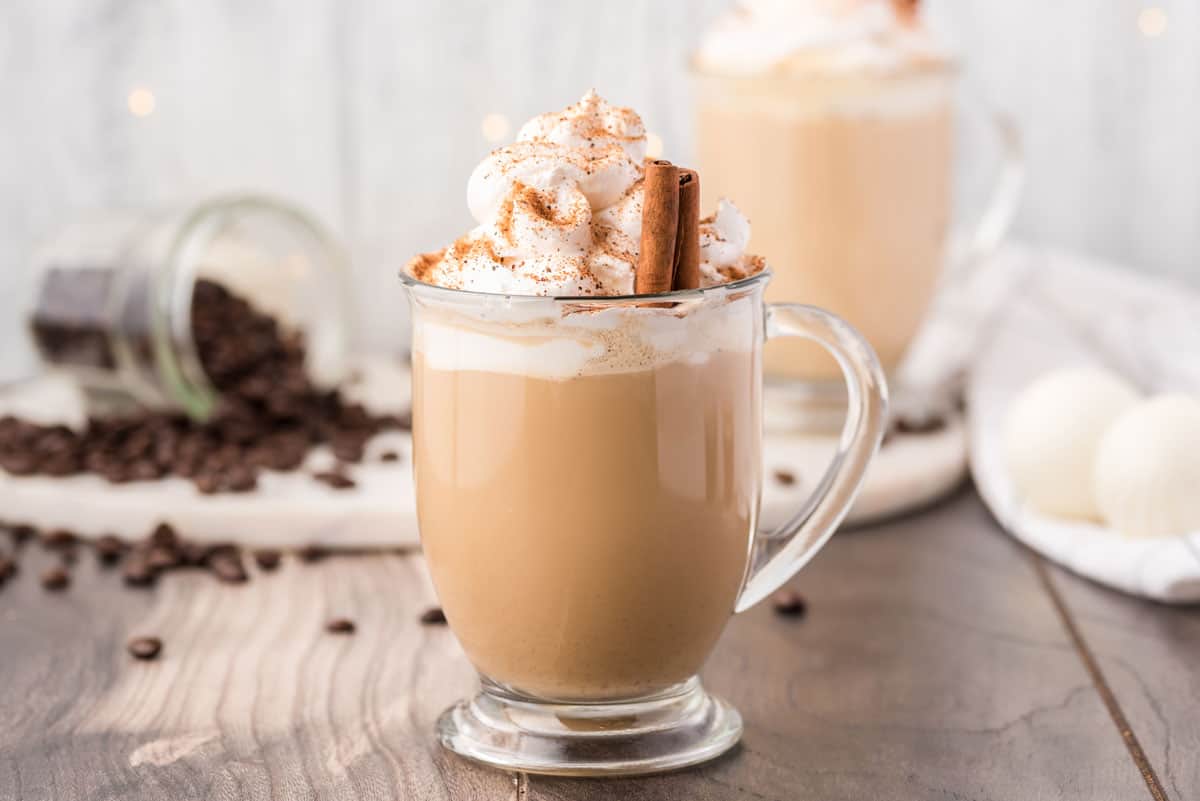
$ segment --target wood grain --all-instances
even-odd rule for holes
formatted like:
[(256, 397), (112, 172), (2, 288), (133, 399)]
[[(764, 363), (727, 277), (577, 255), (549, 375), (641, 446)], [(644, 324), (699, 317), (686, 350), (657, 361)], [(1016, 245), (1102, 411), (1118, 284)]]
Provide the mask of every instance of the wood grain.
[(1072, 614), (1114, 696), (1155, 773), (1155, 778), (1170, 799), (1200, 798), (1200, 720), (1195, 713), (1200, 699), (1200, 607), (1170, 607), (1117, 593), (1055, 567), (1051, 577), (1068, 611)]
[(679, 776), (586, 785), (531, 776), (529, 798), (848, 799), (1141, 799), (1147, 792), (1020, 547), (995, 528), (973, 493), (964, 493), (945, 506), (895, 523), (839, 534), (793, 584), (809, 601), (809, 613), (803, 621), (783, 620), (761, 605), (731, 625), (704, 675), (708, 688), (730, 699), (743, 712), (748, 727), (739, 753)]
[[(66, 594), (48, 595), (34, 579), (51, 557), (34, 549), (22, 562), (23, 574), (0, 590), (0, 799), (51, 801), (82, 799), (593, 799), (1024, 799), (1148, 798), (1147, 789), (1066, 632), (1027, 552), (998, 530), (969, 490), (937, 509), (885, 525), (839, 534), (794, 584), (810, 602), (805, 619), (783, 619), (764, 606), (734, 620), (704, 673), (708, 687), (735, 702), (747, 721), (743, 744), (708, 766), (665, 776), (609, 782), (508, 775), (476, 766), (440, 751), (431, 738), (439, 710), (474, 687), (472, 672), (447, 628), (420, 626), (417, 615), (435, 601), (419, 555), (342, 556), (311, 565), (288, 559), (280, 571), (231, 588), (202, 573), (173, 576), (152, 593), (129, 590), (85, 555)], [(1194, 797), (1197, 786), (1197, 731), (1190, 717), (1197, 620), (1194, 610), (1116, 610), (1085, 586), (1065, 590), (1172, 800)], [(123, 651), (126, 638), (141, 633), (164, 637), (164, 655), (154, 663), (135, 662)], [(335, 615), (352, 618), (359, 629), (351, 636), (326, 633), (323, 624)]]
[[(447, 628), (422, 626), (416, 618), (434, 599), (419, 556), (340, 557), (309, 566), (290, 560), (275, 574), (258, 576), (245, 586), (222, 585), (206, 574), (173, 576), (152, 594), (122, 589), (116, 575), (102, 574), (85, 558), (68, 593), (47, 596), (33, 579), (46, 556), (25, 560), (23, 576), (0, 595), (0, 799), (284, 798), (361, 799), (509, 798), (515, 794), (514, 778), (465, 764), (440, 750), (431, 740), (433, 722), (440, 710), (473, 687), (473, 675)], [(163, 657), (151, 663), (134, 662), (123, 650), (128, 636), (149, 633), (164, 639)], [(353, 618), (359, 630), (351, 636), (326, 633), (323, 624), (335, 615)]]

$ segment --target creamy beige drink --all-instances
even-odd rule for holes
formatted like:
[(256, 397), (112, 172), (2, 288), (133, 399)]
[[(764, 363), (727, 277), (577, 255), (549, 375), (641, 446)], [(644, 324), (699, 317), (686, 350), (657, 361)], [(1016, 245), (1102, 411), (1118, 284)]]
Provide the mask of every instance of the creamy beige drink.
[[(706, 196), (732, 195), (754, 223), (756, 247), (772, 264), (775, 276), (767, 297), (817, 305), (843, 316), (867, 336), (887, 370), (896, 368), (932, 299), (942, 264), (951, 206), (952, 78), (948, 54), (922, 26), (909, 3), (866, 0), (745, 0), (738, 9), (718, 21), (702, 43), (695, 60), (698, 163)], [(814, 344), (792, 341), (768, 344), (764, 359), (769, 374), (816, 380), (833, 379), (840, 374), (833, 360)]]
[[(669, 305), (589, 306), (587, 300), (632, 293), (642, 216), (645, 135), (638, 115), (589, 95), (572, 108), (535, 118), (522, 129), (518, 142), (491, 154), (471, 177), (467, 199), (480, 225), (447, 249), (414, 259), (408, 272), (424, 282), (454, 289), (538, 296), (581, 296), (573, 307), (533, 299), (467, 305), (430, 299), (414, 303), (413, 381), (416, 483), (421, 537), (439, 597), (464, 650), (484, 676), (527, 695), (576, 701), (642, 697), (695, 676), (731, 614), (746, 568), (755, 525), (761, 477), (760, 366), (761, 307), (757, 291)], [(734, 206), (722, 202), (716, 215), (700, 222), (700, 273), (705, 287), (758, 272), (762, 262), (743, 253), (749, 226)]]
[[(415, 460), (422, 540), (441, 602), (459, 640), (479, 671), (493, 680), (543, 698), (586, 700), (640, 697), (679, 683), (698, 672), (731, 614), (744, 572), (757, 510), (761, 465), (757, 358), (752, 351), (714, 352), (696, 360), (652, 360), (632, 341), (627, 366), (598, 365), (566, 378), (533, 364), (521, 372), (452, 368), (429, 338), (458, 336), (427, 323), (414, 351)], [(517, 349), (532, 347), (509, 341), (501, 346)]]

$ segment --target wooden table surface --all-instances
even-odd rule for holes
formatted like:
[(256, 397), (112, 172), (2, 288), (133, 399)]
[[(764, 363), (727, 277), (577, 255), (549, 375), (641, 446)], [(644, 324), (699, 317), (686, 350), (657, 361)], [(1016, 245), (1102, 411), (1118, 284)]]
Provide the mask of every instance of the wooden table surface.
[[(747, 723), (743, 742), (734, 752), (706, 766), (666, 776), (624, 780), (581, 780), (507, 774), (468, 763), (440, 750), (430, 736), (437, 712), (473, 687), (473, 676), (449, 630), (417, 621), (434, 598), (420, 555), (345, 556), (305, 565), (294, 559), (243, 586), (222, 585), (206, 574), (172, 574), (155, 591), (130, 591), (85, 553), (65, 594), (48, 594), (35, 579), (51, 557), (30, 545), (19, 577), (0, 590), (0, 799), (689, 799), (1177, 799), (1200, 798), (1200, 609), (1174, 609), (1121, 596), (1059, 571), (1003, 534), (968, 488), (932, 510), (882, 525), (841, 533), (793, 584), (810, 602), (807, 617), (792, 621), (761, 607), (733, 620), (705, 672), (706, 684), (738, 705)], [(128, 636), (159, 634), (166, 646), (156, 662), (134, 662), (124, 650)], [(353, 618), (359, 630), (352, 636), (327, 634), (322, 625), (335, 615)]]

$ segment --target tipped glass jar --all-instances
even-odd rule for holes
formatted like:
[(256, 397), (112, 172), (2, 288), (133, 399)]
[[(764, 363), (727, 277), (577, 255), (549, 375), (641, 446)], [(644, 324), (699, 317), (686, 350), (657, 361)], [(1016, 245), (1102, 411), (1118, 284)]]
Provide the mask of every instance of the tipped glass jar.
[(192, 317), (197, 287), (208, 282), (220, 285), (276, 320), (282, 330), (303, 342), (305, 371), (315, 387), (332, 388), (344, 377), (348, 361), (349, 321), (346, 261), (339, 247), (318, 222), (304, 212), (278, 199), (240, 194), (212, 199), (178, 210), (113, 214), (65, 227), (34, 259), (38, 273), (35, 303), (29, 321), (33, 341), (44, 365), (72, 373), (92, 403), (106, 407), (135, 403), (146, 408), (179, 410), (200, 421), (212, 416), (220, 396), (200, 358)]

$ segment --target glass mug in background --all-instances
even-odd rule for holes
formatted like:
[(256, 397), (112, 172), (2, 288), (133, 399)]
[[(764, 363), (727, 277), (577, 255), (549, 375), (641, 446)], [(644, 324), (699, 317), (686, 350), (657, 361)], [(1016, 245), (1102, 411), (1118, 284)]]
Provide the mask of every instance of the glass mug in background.
[[(951, 272), (979, 264), (1000, 242), (1014, 217), (1024, 177), (1016, 130), (1001, 118), (975, 113), (974, 125), (956, 126), (957, 66), (948, 60), (882, 76), (864, 71), (723, 75), (693, 66), (698, 167), (707, 204), (719, 196), (733, 197), (752, 222), (754, 247), (776, 270), (768, 295), (771, 300), (810, 303), (844, 317), (869, 339), (889, 377), (893, 377), (933, 301), (947, 263)], [(763, 356), (770, 387), (793, 399), (798, 427), (823, 428), (840, 419), (845, 402), (835, 361), (807, 342), (770, 343)], [(979, 221), (952, 253), (951, 220), (956, 181), (968, 174), (955, 168), (956, 128), (959, 134), (984, 129), (998, 144), (1000, 168)]]
[[(551, 298), (484, 294), (434, 287), (403, 276), (413, 316), (414, 465), (419, 528), (431, 575), (449, 623), (481, 677), (482, 692), (445, 712), (437, 725), (442, 744), (461, 755), (508, 769), (575, 775), (631, 774), (667, 770), (713, 758), (737, 743), (743, 726), (736, 710), (705, 692), (696, 676), (732, 614), (755, 605), (795, 574), (830, 537), (854, 498), (885, 425), (886, 385), (871, 346), (845, 322), (807, 305), (763, 305), (768, 272), (733, 283), (654, 296)], [(766, 338), (807, 337), (829, 350), (846, 379), (849, 407), (838, 452), (814, 496), (778, 531), (757, 532), (762, 477), (761, 348)]]

